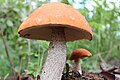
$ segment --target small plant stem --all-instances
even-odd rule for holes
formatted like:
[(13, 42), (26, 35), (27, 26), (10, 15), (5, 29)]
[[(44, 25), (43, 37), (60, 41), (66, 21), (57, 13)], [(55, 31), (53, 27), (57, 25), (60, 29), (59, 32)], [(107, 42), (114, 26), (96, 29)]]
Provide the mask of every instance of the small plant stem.
[[(30, 41), (31, 40), (27, 39), (28, 43), (28, 51), (30, 54), (31, 50), (31, 46)], [(30, 62), (31, 57), (32, 56), (28, 55), (28, 62)]]
[(13, 74), (15, 75), (15, 70), (14, 65), (11, 59), (10, 58), (8, 50), (6, 43), (6, 42), (2, 33), (1, 31), (0, 33), (4, 46), (7, 58), (10, 63), (10, 64), (12, 67)]

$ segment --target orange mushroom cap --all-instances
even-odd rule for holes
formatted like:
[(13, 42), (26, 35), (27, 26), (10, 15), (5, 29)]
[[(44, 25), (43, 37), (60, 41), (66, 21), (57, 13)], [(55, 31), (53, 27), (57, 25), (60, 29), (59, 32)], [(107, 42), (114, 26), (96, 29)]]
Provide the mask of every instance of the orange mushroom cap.
[(75, 60), (80, 58), (87, 57), (92, 55), (88, 50), (84, 49), (76, 49), (78, 50), (74, 50), (71, 55), (70, 58), (70, 60)]
[(86, 20), (84, 16), (79, 13), (81, 12), (79, 12), (72, 7), (66, 4), (57, 2), (50, 2), (52, 3), (48, 3), (40, 7), (36, 10), (30, 15), (28, 17), (20, 26), (18, 30), (18, 34), (19, 33), (21, 37), (23, 37), (31, 39), (47, 40), (49, 41), (51, 40), (51, 36), (52, 30), (49, 28), (54, 27), (64, 27), (66, 41), (72, 41), (76, 40), (85, 39), (91, 40), (93, 35), (89, 25)]

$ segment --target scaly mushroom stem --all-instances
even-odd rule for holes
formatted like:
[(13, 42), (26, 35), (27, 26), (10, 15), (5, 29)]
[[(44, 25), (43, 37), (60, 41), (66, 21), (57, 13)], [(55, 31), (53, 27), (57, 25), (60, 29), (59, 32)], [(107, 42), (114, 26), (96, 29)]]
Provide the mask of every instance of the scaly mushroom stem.
[(74, 63), (73, 71), (76, 72), (80, 72), (78, 73), (82, 74), (81, 64), (80, 63), (80, 59), (76, 59), (74, 62)]
[(52, 39), (50, 43), (50, 46), (48, 51), (48, 55), (42, 71), (41, 80), (61, 80), (61, 78), (62, 74), (66, 59), (66, 42), (65, 37), (64, 28), (59, 28), (59, 27), (57, 28), (52, 28), (52, 36), (51, 40)]

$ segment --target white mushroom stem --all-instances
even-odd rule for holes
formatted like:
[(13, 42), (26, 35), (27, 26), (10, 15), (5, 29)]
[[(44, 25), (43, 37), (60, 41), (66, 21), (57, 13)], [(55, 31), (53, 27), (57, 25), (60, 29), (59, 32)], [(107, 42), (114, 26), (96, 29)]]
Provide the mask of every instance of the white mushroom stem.
[(51, 40), (52, 39), (49, 46), (48, 55), (42, 71), (41, 80), (61, 80), (61, 78), (62, 74), (66, 59), (66, 42), (65, 37), (64, 28), (52, 28), (52, 36)]
[(82, 71), (80, 61), (80, 59), (76, 59), (75, 61), (74, 59), (74, 64), (73, 71), (75, 72), (79, 72), (82, 76)]

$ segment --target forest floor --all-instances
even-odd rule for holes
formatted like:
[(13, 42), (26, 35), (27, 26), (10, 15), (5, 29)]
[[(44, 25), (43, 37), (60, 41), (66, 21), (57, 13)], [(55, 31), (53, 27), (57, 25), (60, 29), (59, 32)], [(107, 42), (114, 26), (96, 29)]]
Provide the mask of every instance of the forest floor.
[[(79, 72), (75, 72), (71, 71), (70, 70), (69, 64), (66, 63), (66, 67), (65, 71), (62, 76), (62, 79), (60, 80), (120, 80), (120, 67), (107, 67), (107, 68), (101, 65), (100, 64), (100, 68), (98, 72), (87, 72), (83, 71), (82, 76)], [(16, 75), (18, 76), (10, 76), (6, 79), (9, 80), (41, 80), (39, 75), (37, 75), (36, 79), (33, 75), (29, 75), (27, 74), (21, 75), (20, 73), (18, 74)], [(2, 80), (4, 80), (3, 78)]]
[(69, 64), (66, 64), (66, 71), (63, 75), (61, 80), (120, 80), (120, 67), (105, 67), (102, 65), (100, 65), (100, 68), (98, 72), (84, 72), (84, 70), (82, 75), (80, 75), (79, 72), (72, 72), (74, 71), (70, 72), (69, 71)]

